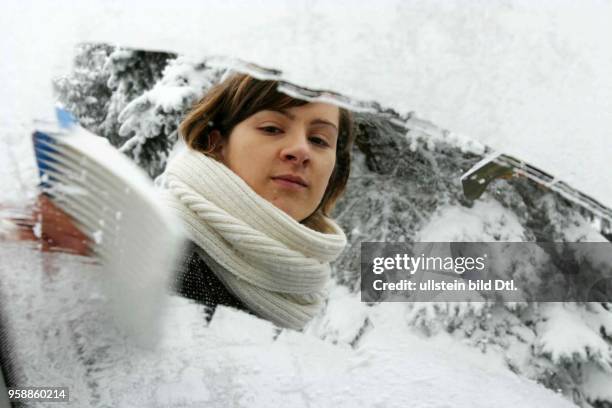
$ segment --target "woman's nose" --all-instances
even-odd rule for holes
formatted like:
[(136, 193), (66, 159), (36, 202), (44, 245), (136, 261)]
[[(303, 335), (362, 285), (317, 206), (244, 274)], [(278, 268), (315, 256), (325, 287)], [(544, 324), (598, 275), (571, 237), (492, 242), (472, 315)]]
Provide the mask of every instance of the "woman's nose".
[(281, 152), (281, 158), (284, 160), (293, 162), (300, 165), (305, 164), (310, 160), (310, 147), (309, 147), (306, 135), (293, 135), (287, 139), (287, 144), (283, 148)]

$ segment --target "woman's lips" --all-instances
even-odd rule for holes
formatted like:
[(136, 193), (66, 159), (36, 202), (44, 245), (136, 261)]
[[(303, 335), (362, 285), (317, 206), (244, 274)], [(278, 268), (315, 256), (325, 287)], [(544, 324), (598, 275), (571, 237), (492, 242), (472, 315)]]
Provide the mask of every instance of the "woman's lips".
[(303, 185), (286, 179), (280, 178), (273, 178), (272, 180), (279, 186), (287, 189), (296, 190), (301, 190), (307, 188)]

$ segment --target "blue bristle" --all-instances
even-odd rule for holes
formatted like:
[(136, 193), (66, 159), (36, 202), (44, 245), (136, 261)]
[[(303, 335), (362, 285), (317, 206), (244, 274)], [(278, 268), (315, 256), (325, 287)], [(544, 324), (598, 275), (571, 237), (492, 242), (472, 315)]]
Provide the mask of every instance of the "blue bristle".
[(58, 107), (55, 108), (56, 115), (59, 125), (63, 128), (68, 129), (72, 127), (77, 124), (77, 121), (73, 115), (68, 111), (62, 108)]
[(52, 146), (56, 144), (56, 142), (54, 138), (47, 134), (36, 130), (32, 135), (35, 155), (41, 181), (40, 186), (41, 189), (46, 190), (51, 187), (51, 183), (44, 181), (46, 173), (47, 180), (56, 181), (46, 170), (51, 170), (60, 171), (56, 168), (51, 166), (50, 163), (57, 163), (57, 160), (51, 157), (47, 154), (48, 152), (57, 153), (59, 152)]

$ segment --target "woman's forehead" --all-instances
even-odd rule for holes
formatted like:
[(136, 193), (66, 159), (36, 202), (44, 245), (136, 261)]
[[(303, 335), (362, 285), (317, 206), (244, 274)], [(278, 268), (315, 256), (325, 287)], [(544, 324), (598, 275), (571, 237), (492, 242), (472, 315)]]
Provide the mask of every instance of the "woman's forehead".
[(323, 123), (328, 122), (337, 127), (339, 120), (339, 108), (331, 104), (314, 102), (316, 103), (308, 103), (304, 105), (289, 108), (277, 109), (269, 108), (258, 112), (257, 115), (264, 116), (267, 114), (281, 115), (291, 120), (302, 119), (308, 120), (310, 122), (315, 121)]

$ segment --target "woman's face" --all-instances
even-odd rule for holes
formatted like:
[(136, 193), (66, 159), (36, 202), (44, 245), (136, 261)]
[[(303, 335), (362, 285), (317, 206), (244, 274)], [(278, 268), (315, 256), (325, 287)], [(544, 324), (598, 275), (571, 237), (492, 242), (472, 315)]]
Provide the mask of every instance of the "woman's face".
[(254, 191), (299, 222), (311, 215), (322, 200), (335, 164), (339, 122), (339, 107), (324, 103), (309, 103), (302, 106), (290, 108), (283, 111), (264, 110), (254, 114), (236, 125), (221, 148), (221, 158), (225, 164), (246, 182)]

